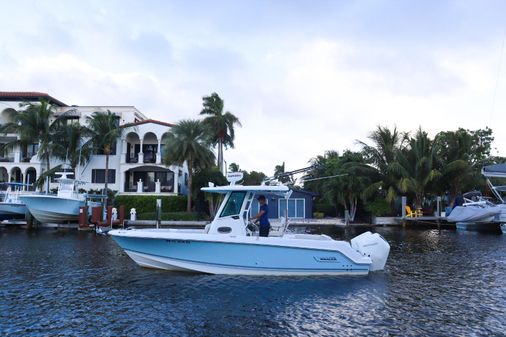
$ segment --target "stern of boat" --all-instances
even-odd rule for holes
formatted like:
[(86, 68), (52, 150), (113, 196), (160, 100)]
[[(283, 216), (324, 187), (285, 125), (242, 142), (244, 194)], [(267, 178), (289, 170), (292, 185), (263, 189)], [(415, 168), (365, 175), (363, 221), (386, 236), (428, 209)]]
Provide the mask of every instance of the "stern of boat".
[(368, 231), (356, 237), (351, 240), (351, 247), (362, 255), (370, 258), (372, 262), (370, 266), (370, 271), (374, 271), (383, 270), (389, 255), (390, 247), (388, 243), (382, 236), (377, 233), (372, 233)]

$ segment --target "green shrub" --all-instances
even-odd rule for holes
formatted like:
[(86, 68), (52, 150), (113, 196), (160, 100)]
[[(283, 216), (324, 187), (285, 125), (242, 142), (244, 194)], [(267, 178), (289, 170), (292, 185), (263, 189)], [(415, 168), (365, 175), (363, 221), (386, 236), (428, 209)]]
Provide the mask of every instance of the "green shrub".
[(135, 208), (137, 213), (137, 214), (146, 213), (152, 212), (153, 214), (156, 210), (156, 200), (161, 198), (162, 202), (162, 213), (177, 212), (183, 212), (186, 208), (186, 196), (158, 196), (152, 195), (146, 196), (120, 195), (115, 197), (115, 207), (119, 207), (121, 205), (125, 205), (125, 212), (129, 214), (130, 208)]
[[(161, 214), (161, 220), (168, 221), (194, 221), (209, 220), (201, 213), (193, 212), (187, 213), (189, 212), (166, 212)], [(156, 212), (147, 212), (143, 213), (137, 213), (137, 220), (156, 220)]]
[(391, 207), (389, 203), (384, 199), (377, 199), (371, 202), (370, 202), (365, 205), (365, 210), (369, 212), (374, 216), (383, 216), (391, 214)]

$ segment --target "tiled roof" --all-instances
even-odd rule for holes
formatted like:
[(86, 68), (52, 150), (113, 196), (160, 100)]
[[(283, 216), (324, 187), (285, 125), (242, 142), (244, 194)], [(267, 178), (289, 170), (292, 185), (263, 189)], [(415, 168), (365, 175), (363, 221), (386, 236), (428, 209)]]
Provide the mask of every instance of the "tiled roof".
[(143, 124), (152, 123), (163, 125), (169, 127), (175, 126), (174, 125), (174, 124), (166, 122), (164, 122), (152, 119), (145, 119), (147, 120), (140, 121), (133, 123), (127, 123), (123, 125), (120, 126), (123, 127), (127, 127), (139, 125)]
[(45, 99), (49, 101), (49, 102), (58, 106), (63, 107), (67, 106), (66, 104), (45, 93), (39, 92), (12, 92), (0, 91), (0, 100), (9, 101), (38, 101), (41, 99)]

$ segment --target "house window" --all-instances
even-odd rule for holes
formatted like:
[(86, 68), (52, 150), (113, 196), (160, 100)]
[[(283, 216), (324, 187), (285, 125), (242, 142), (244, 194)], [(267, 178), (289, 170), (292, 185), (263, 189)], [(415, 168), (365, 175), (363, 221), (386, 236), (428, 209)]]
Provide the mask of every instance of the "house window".
[[(105, 183), (105, 169), (93, 169), (92, 172), (92, 183)], [(109, 169), (108, 174), (108, 183), (115, 183), (115, 179), (116, 175), (115, 169)]]
[(287, 200), (285, 199), (279, 199), (279, 203), (278, 216), (280, 217), (284, 217), (285, 215), (285, 209), (288, 208), (288, 217), (291, 218), (305, 218), (305, 199), (301, 198), (296, 198), (298, 199), (293, 198), (295, 199), (288, 199), (288, 205), (286, 204)]

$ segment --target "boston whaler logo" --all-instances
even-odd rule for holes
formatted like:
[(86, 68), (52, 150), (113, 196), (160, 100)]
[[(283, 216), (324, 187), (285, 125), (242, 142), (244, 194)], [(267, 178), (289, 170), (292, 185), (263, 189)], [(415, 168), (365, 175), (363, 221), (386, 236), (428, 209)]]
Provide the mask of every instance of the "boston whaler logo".
[(333, 256), (314, 256), (314, 258), (317, 262), (326, 263), (338, 263), (337, 258)]
[(169, 239), (164, 240), (169, 243), (177, 243), (190, 244), (190, 241), (189, 240), (185, 240)]

